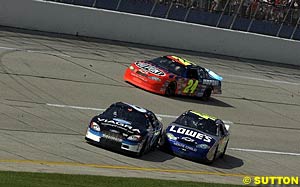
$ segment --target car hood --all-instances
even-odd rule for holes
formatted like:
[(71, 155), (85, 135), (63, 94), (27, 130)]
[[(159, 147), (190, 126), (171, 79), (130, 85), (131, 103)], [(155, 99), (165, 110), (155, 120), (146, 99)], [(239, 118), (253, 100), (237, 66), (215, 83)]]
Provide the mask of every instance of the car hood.
[(147, 129), (142, 127), (135, 123), (132, 123), (128, 121), (122, 119), (116, 118), (108, 118), (101, 116), (95, 116), (92, 120), (92, 121), (97, 123), (100, 127), (102, 132), (103, 130), (108, 131), (113, 131), (123, 133), (130, 135), (134, 135), (132, 134), (139, 135), (144, 135), (147, 131)]
[(142, 61), (138, 61), (134, 63), (139, 69), (153, 75), (158, 76), (166, 76), (168, 72), (159, 67), (155, 65), (150, 62)]
[(196, 129), (183, 126), (175, 123), (172, 123), (167, 127), (166, 132), (167, 133), (171, 133), (180, 141), (190, 144), (205, 144), (211, 146), (218, 140), (218, 137), (210, 135), (201, 131)]

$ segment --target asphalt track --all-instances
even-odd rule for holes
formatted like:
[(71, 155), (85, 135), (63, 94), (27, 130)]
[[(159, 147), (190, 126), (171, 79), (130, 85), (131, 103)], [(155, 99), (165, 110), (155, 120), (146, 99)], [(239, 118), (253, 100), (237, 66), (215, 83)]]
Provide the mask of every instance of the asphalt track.
[[(0, 170), (51, 172), (153, 178), (242, 184), (243, 176), (267, 175), (300, 176), (300, 73), (299, 68), (256, 63), (232, 58), (222, 58), (212, 55), (195, 54), (165, 49), (107, 41), (79, 39), (70, 37), (13, 31), (1, 27), (0, 32)], [(87, 144), (83, 138), (90, 118), (117, 101), (122, 101), (146, 107), (161, 115), (165, 126), (185, 110), (191, 109), (211, 114), (227, 121), (231, 121), (231, 137), (227, 155), (210, 166), (197, 163), (172, 156), (158, 150), (139, 158), (133, 158)], [(122, 78), (124, 70), (132, 61), (152, 58), (167, 54), (177, 54), (216, 71), (224, 77), (223, 94), (215, 96), (208, 102), (181, 97), (169, 98), (149, 93), (124, 82)]]

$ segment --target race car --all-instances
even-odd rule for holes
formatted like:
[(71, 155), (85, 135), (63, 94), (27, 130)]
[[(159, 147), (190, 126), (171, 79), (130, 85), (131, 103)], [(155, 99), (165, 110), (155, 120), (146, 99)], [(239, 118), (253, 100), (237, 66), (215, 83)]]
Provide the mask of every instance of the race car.
[(155, 148), (161, 135), (163, 125), (162, 124), (153, 112), (138, 106), (122, 102), (114, 103), (102, 113), (98, 115), (93, 117), (88, 126), (85, 138), (88, 142), (119, 151), (121, 151), (132, 154), (136, 156), (141, 156), (150, 150)]
[(159, 57), (151, 60), (137, 61), (131, 64), (125, 71), (124, 76), (124, 80), (136, 86), (148, 91), (159, 94), (169, 96), (177, 95), (192, 96), (200, 97), (206, 100), (210, 98), (211, 94), (221, 94), (221, 82), (223, 79), (221, 76), (210, 70), (206, 68), (204, 68), (178, 56), (173, 56), (172, 55)]
[(229, 140), (229, 125), (226, 124), (221, 120), (209, 115), (190, 110), (185, 112), (181, 115), (173, 122), (167, 127), (162, 136), (161, 140), (159, 144), (163, 149), (181, 157), (205, 163), (210, 164), (219, 157), (223, 157), (225, 154)]

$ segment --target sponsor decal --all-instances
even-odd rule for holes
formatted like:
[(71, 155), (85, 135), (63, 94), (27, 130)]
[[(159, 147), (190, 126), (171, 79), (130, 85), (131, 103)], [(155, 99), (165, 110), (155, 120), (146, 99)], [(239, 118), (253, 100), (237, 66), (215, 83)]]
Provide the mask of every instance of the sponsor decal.
[(131, 125), (122, 123), (114, 120), (110, 120), (106, 119), (98, 118), (98, 121), (101, 122), (102, 125), (110, 126), (119, 128), (125, 130), (129, 131), (134, 132), (140, 133), (140, 130), (138, 129), (133, 128)]
[(189, 137), (182, 137), (181, 139), (186, 141), (189, 142), (194, 142), (194, 139), (193, 139)]
[(174, 141), (176, 142), (173, 142), (174, 145), (178, 147), (180, 147), (184, 149), (192, 151), (197, 152), (197, 149), (186, 145), (182, 143), (178, 142)]
[(219, 85), (219, 81), (217, 80), (203, 79), (203, 84), (206, 85), (218, 86)]
[(159, 69), (154, 66), (153, 66), (150, 64), (142, 62), (137, 62), (134, 64), (143, 70), (147, 72), (149, 72), (156, 75), (161, 76), (165, 76), (165, 73)]
[(197, 139), (202, 140), (205, 142), (206, 142), (210, 143), (213, 138), (209, 136), (196, 131), (191, 130), (187, 129), (181, 127), (171, 126), (170, 131), (173, 132), (180, 134), (186, 135)]
[(122, 139), (115, 137), (105, 134), (103, 134), (103, 138), (109, 139), (117, 142), (122, 142)]

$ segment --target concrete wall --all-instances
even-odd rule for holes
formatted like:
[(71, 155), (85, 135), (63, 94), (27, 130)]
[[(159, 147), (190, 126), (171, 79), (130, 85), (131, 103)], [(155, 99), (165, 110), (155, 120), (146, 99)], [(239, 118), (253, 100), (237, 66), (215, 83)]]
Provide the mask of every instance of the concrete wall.
[(212, 53), (239, 57), (277, 62), (282, 63), (300, 65), (299, 58), (300, 60), (300, 42), (296, 41), (243, 32), (220, 29), (206, 26), (148, 17), (91, 8), (84, 8), (71, 5), (63, 5), (50, 2), (27, 0), (1, 0), (0, 5), (0, 25), (10, 26), (14, 27), (59, 33), (69, 34), (93, 37), (123, 41), (188, 50)]

